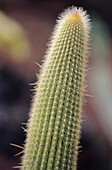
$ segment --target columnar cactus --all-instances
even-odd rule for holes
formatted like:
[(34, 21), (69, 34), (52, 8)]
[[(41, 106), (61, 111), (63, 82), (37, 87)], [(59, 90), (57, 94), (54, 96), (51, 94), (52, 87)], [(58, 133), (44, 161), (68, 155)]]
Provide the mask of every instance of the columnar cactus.
[(73, 7), (66, 10), (61, 15), (54, 30), (49, 47), (48, 48), (39, 78), (39, 79), (35, 88), (35, 93), (31, 109), (30, 116), (27, 127), (27, 136), (25, 144), (24, 154), (22, 160), (22, 170), (63, 170), (76, 169), (77, 158), (78, 148), (80, 133), (80, 128), (81, 116), (83, 100), (84, 93), (85, 65), (86, 65), (89, 31), (90, 27), (88, 15), (80, 8), (78, 9)]

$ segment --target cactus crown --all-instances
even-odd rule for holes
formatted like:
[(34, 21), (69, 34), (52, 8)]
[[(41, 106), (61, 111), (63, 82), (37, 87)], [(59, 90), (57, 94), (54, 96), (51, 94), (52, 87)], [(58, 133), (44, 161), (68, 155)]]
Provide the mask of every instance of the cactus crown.
[(27, 127), (27, 135), (22, 163), (22, 170), (43, 170), (45, 169), (50, 170), (55, 169), (59, 170), (72, 169), (76, 169), (77, 156), (79, 139), (80, 133), (80, 128), (81, 116), (84, 92), (84, 84), (86, 63), (88, 46), (89, 32), (90, 29), (89, 18), (87, 14), (81, 8), (71, 7), (64, 12), (60, 15), (52, 35), (45, 58), (39, 78), (39, 79), (35, 88), (35, 93), (31, 109), (30, 116)]

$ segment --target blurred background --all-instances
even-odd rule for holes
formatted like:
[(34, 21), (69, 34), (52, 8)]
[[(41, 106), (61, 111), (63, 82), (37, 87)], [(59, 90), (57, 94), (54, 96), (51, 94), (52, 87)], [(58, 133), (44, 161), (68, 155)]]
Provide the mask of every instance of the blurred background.
[(86, 97), (87, 102), (84, 106), (83, 114), (84, 116), (84, 121), (82, 124), (81, 146), (78, 162), (78, 170), (112, 170), (112, 30), (112, 0), (38, 0), (0, 0), (0, 170), (13, 170), (12, 166), (17, 166), (21, 160), (20, 156), (13, 156), (22, 150), (9, 144), (14, 143), (21, 146), (24, 144), (25, 137), (25, 133), (22, 128), (26, 126), (21, 123), (27, 122), (30, 105), (33, 94), (33, 86), (28, 84), (35, 82), (37, 78), (35, 73), (39, 73), (39, 68), (34, 62), (42, 63), (47, 45), (46, 45), (49, 39), (59, 13), (64, 9), (72, 5), (82, 7), (87, 10), (91, 17), (92, 26), (91, 49), (92, 49), (89, 55), (89, 60), (88, 64), (91, 69), (90, 70), (87, 78), (88, 86), (88, 94), (94, 95), (91, 97)]

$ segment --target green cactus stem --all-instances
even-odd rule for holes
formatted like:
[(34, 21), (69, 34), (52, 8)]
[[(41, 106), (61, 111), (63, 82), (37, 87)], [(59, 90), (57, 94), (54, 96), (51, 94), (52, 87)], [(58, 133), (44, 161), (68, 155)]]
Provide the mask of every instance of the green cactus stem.
[(84, 92), (84, 86), (85, 72), (87, 56), (89, 33), (90, 26), (89, 22), (89, 18), (87, 14), (80, 8), (72, 7), (64, 11), (59, 18), (55, 27), (45, 58), (37, 84), (35, 88), (35, 93), (31, 109), (30, 116), (27, 127), (27, 136), (25, 144), (24, 154), (22, 158), (22, 170), (63, 170), (76, 169), (77, 163), (78, 147), (80, 135), (80, 126), (82, 109)]

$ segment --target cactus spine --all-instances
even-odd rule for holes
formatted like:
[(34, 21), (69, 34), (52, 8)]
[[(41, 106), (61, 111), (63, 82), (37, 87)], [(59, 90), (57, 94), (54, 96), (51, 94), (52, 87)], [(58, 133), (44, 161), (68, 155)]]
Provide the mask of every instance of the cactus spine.
[(35, 90), (34, 100), (33, 101), (30, 114), (30, 118), (28, 122), (27, 131), (27, 136), (25, 144), (24, 154), (22, 160), (22, 170), (63, 170), (76, 169), (77, 156), (79, 139), (80, 135), (80, 127), (82, 107), (83, 101), (85, 72), (86, 59), (86, 55), (88, 46), (89, 28), (90, 28), (88, 15), (80, 8), (73, 7), (66, 10), (61, 15), (54, 30), (48, 50), (42, 68)]

